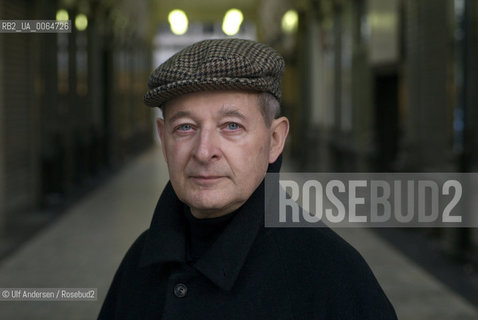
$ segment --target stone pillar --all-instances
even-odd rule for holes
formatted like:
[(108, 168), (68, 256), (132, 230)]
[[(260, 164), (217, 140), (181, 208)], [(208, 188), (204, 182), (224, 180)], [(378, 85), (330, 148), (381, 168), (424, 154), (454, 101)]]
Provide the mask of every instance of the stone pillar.
[(466, 19), (465, 60), (465, 82), (464, 87), (466, 115), (467, 116), (466, 123), (468, 127), (469, 136), (465, 143), (465, 151), (469, 152), (470, 170), (474, 172), (478, 171), (478, 91), (476, 87), (478, 83), (478, 59), (475, 58), (478, 56), (478, 2), (471, 0), (467, 0), (465, 11)]
[(406, 70), (408, 101), (408, 106), (405, 116), (405, 135), (402, 150), (404, 170), (433, 171), (453, 170), (455, 165), (452, 151), (453, 131), (453, 101), (450, 88), (453, 79), (451, 38), (452, 34), (450, 6), (447, 0), (426, 0), (420, 1), (406, 0), (405, 38)]
[[(478, 52), (478, 2), (474, 0), (466, 0), (465, 13), (466, 24), (465, 25), (466, 30), (465, 41), (465, 72), (464, 87), (466, 116), (465, 123), (465, 135), (464, 150), (467, 157), (466, 161), (468, 162), (466, 165), (471, 172), (477, 172), (478, 168), (478, 91), (476, 87), (478, 83), (478, 59), (476, 59)], [(469, 229), (469, 239), (471, 243), (471, 254), (473, 255), (478, 249), (478, 229)], [(476, 214), (476, 212), (469, 212), (469, 214)], [(471, 208), (476, 211), (478, 208)]]

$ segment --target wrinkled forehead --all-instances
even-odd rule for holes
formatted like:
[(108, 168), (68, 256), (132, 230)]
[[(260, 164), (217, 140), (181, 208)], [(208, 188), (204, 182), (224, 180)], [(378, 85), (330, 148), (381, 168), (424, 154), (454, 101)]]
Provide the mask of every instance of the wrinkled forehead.
[(259, 110), (259, 93), (250, 91), (227, 90), (223, 91), (213, 91), (192, 93), (180, 96), (168, 101), (162, 105), (161, 110), (163, 115), (163, 119), (170, 121), (182, 116), (193, 115), (205, 117), (212, 116), (230, 116), (245, 117), (245, 115)]

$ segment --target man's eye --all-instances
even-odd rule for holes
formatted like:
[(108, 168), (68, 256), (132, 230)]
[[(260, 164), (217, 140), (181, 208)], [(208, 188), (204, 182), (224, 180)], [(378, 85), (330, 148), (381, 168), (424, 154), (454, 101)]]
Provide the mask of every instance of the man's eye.
[(228, 122), (226, 126), (227, 128), (227, 129), (231, 130), (235, 130), (239, 129), (239, 125), (237, 123), (231, 122), (229, 124)]
[(178, 130), (183, 131), (188, 131), (192, 129), (192, 126), (189, 124), (183, 124), (179, 126), (178, 125)]

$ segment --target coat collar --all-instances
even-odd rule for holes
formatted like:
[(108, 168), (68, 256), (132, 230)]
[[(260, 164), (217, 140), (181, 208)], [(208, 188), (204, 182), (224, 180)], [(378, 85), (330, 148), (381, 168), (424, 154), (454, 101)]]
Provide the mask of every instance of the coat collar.
[[(232, 220), (205, 254), (193, 264), (196, 269), (218, 286), (227, 291), (231, 290), (245, 261), (259, 230), (264, 224), (264, 182), (262, 182), (247, 201), (240, 207)], [(140, 262), (140, 267), (156, 264), (163, 264), (169, 262), (186, 262), (186, 221), (183, 213), (184, 205), (177, 197), (169, 181), (160, 197), (154, 213), (150, 229), (147, 235)], [(275, 163), (270, 165), (268, 171), (279, 172), (281, 157)]]

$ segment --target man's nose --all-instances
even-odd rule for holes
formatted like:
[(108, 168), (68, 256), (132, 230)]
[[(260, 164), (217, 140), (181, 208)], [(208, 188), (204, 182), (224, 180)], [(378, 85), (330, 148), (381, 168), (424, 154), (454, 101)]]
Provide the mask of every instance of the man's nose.
[(219, 159), (221, 154), (219, 145), (220, 141), (218, 133), (215, 129), (211, 128), (202, 128), (198, 137), (197, 145), (194, 152), (194, 156), (198, 161), (203, 162), (208, 162)]

